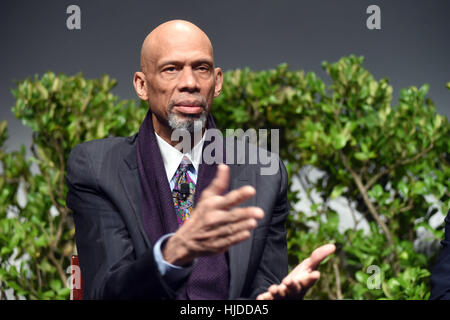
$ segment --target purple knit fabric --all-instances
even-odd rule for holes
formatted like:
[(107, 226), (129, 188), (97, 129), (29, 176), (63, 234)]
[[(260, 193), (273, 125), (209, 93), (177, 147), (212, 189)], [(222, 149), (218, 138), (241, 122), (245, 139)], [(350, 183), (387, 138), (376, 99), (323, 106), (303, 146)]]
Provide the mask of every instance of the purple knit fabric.
[[(165, 173), (164, 165), (154, 131), (152, 120), (152, 112), (149, 110), (139, 130), (137, 141), (137, 155), (138, 167), (142, 191), (142, 211), (144, 228), (151, 242), (155, 244), (160, 237), (171, 232), (176, 232), (178, 224), (169, 183)], [(229, 287), (229, 271), (226, 254), (219, 254), (211, 256), (198, 258), (191, 274), (184, 289), (178, 297), (180, 299), (227, 299)], [(208, 186), (215, 176), (217, 168), (216, 164), (209, 165), (202, 162), (199, 167), (196, 190), (194, 197), (194, 208), (202, 191)], [(215, 128), (214, 120), (210, 114), (207, 121), (207, 128)], [(209, 142), (205, 141), (203, 151)]]

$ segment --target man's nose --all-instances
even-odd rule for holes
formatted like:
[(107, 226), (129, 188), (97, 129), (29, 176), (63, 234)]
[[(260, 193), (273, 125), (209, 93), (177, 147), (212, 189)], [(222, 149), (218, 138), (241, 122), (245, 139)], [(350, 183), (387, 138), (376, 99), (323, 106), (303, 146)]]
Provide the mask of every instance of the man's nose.
[(185, 67), (187, 68), (183, 68), (183, 69), (180, 76), (178, 86), (179, 90), (182, 91), (194, 92), (199, 90), (199, 86), (197, 78), (195, 74), (192, 69), (193, 68)]

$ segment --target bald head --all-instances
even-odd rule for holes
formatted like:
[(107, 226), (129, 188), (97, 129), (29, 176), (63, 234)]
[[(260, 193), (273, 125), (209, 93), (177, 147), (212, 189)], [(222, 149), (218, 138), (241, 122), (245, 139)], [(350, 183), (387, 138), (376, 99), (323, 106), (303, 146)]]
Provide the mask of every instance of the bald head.
[(207, 35), (198, 27), (193, 23), (183, 20), (171, 20), (160, 25), (148, 34), (142, 45), (140, 59), (141, 71), (145, 72), (150, 65), (159, 59), (170, 49), (175, 49), (185, 50), (189, 47), (193, 49), (201, 50), (204, 52), (208, 52), (213, 58), (213, 50), (211, 42)]

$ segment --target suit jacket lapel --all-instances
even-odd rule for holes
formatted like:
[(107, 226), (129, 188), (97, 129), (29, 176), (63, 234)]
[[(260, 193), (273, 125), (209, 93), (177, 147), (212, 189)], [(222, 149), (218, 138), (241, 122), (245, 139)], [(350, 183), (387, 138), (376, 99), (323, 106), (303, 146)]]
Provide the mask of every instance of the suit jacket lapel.
[(119, 167), (119, 174), (122, 185), (130, 206), (131, 207), (138, 225), (138, 228), (145, 242), (147, 247), (151, 247), (150, 241), (145, 231), (143, 223), (143, 218), (141, 212), (142, 189), (141, 188), (136, 156), (136, 146), (135, 141), (131, 147), (126, 151), (124, 156)]
[[(239, 297), (243, 288), (246, 278), (247, 271), (249, 263), (250, 254), (253, 238), (254, 231), (252, 231), (250, 239), (230, 247), (228, 251), (229, 255), (230, 282), (229, 295), (229, 299), (235, 299)], [(244, 165), (230, 165), (230, 190), (237, 189), (245, 185), (249, 185), (256, 186), (256, 176), (252, 170), (248, 170)], [(239, 207), (255, 206), (257, 202), (257, 193), (256, 195), (243, 203), (240, 204)]]

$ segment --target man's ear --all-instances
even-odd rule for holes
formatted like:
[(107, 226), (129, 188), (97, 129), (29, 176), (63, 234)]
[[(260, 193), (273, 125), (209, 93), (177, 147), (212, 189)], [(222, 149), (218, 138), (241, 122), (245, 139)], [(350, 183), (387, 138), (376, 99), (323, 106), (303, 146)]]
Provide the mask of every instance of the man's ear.
[(214, 97), (218, 97), (220, 94), (222, 90), (223, 78), (222, 69), (218, 67), (216, 68), (215, 69), (215, 88)]
[(134, 87), (137, 94), (140, 99), (143, 100), (147, 101), (148, 99), (148, 93), (145, 75), (143, 72), (137, 72), (134, 74), (133, 83)]

